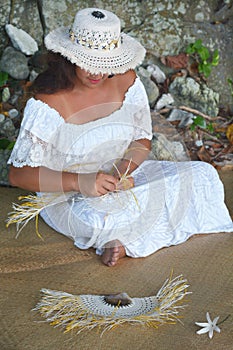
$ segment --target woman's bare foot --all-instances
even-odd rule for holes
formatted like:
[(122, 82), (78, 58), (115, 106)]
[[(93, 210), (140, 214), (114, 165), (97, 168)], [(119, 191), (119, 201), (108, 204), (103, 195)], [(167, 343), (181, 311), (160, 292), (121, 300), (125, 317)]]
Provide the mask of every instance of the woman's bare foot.
[(120, 258), (122, 258), (126, 256), (125, 248), (123, 246), (120, 241), (116, 240), (115, 240), (107, 243), (105, 246), (104, 252), (101, 259), (104, 264), (108, 266), (115, 266)]

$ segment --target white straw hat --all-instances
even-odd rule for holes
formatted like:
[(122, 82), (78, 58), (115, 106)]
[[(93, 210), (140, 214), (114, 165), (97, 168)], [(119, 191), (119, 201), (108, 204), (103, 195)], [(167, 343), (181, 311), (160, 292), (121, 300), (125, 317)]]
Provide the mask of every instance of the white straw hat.
[(146, 51), (142, 45), (136, 40), (130, 36), (121, 32), (120, 19), (114, 14), (108, 11), (96, 8), (87, 8), (77, 12), (72, 27), (61, 27), (54, 30), (45, 37), (45, 45), (47, 49), (60, 54), (81, 68), (93, 74), (119, 74), (127, 71), (133, 69), (143, 61)]

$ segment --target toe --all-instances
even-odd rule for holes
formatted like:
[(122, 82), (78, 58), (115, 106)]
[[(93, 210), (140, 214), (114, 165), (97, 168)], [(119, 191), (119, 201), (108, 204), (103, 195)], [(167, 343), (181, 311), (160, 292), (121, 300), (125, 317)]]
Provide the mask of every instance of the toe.
[(105, 251), (102, 257), (102, 261), (105, 265), (110, 266), (115, 266), (120, 258), (124, 256), (125, 256), (125, 251), (123, 246), (119, 245), (116, 244), (116, 241), (111, 241), (113, 242), (109, 242), (105, 249)]

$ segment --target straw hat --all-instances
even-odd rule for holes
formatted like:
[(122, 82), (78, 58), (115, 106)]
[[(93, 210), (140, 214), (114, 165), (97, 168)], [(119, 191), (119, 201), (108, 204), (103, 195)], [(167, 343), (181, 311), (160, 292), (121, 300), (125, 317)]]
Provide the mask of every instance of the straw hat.
[(93, 74), (118, 74), (123, 73), (130, 69), (133, 69), (143, 61), (145, 54), (145, 49), (139, 42), (130, 36), (121, 32), (120, 19), (114, 14), (108, 11), (96, 8), (87, 8), (77, 12), (72, 27), (59, 27), (48, 34), (45, 38), (45, 45), (47, 49), (60, 54), (65, 57), (70, 61), (85, 70)]

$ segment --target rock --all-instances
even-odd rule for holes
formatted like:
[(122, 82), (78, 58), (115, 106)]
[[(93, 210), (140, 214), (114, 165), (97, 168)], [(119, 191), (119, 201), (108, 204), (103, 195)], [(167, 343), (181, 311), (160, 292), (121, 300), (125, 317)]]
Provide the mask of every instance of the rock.
[(163, 84), (164, 83), (166, 79), (166, 75), (165, 74), (157, 65), (152, 64), (147, 67), (147, 71), (150, 72), (152, 79), (153, 80), (157, 83), (159, 84)]
[(0, 63), (0, 70), (1, 70), (8, 73), (11, 77), (18, 80), (22, 80), (27, 78), (29, 74), (28, 61), (24, 54), (16, 50), (12, 47), (7, 47), (4, 51)]
[(169, 93), (167, 94), (163, 94), (156, 104), (155, 106), (155, 110), (159, 110), (167, 106), (173, 104), (171, 103), (175, 103), (174, 102), (173, 96)]
[[(17, 0), (12, 2), (11, 0), (1, 0), (0, 13), (0, 22), (1, 26), (0, 31), (0, 50), (2, 53), (4, 49), (9, 43), (9, 38), (7, 32), (6, 34), (5, 25), (10, 23), (18, 28), (22, 29), (28, 33), (34, 38), (35, 38), (39, 46), (43, 43), (43, 26), (41, 22), (44, 20), (40, 17), (40, 7), (41, 1), (30, 0), (28, 1), (21, 1)], [(53, 17), (56, 17), (55, 12)], [(53, 11), (56, 11), (55, 7)]]
[(10, 38), (12, 43), (14, 47), (15, 48), (19, 50), (23, 53), (27, 55), (33, 55), (37, 50), (38, 52), (38, 46), (36, 42), (28, 33), (21, 29), (19, 29), (14, 26), (8, 23), (5, 27), (7, 33)]
[(5, 87), (2, 92), (2, 102), (7, 102), (9, 100), (10, 96), (10, 91), (8, 87)]
[[(56, 1), (56, 7), (54, 0), (38, 1), (19, 1), (1, 0), (0, 13), (0, 51), (1, 55), (9, 40), (5, 27), (6, 23), (11, 23), (15, 26), (24, 30), (37, 40), (38, 46), (43, 47), (43, 38), (50, 31), (62, 25), (67, 26), (71, 25), (76, 10), (93, 4), (104, 4), (105, 8), (116, 13), (121, 19), (123, 31), (138, 39), (147, 48), (147, 55), (154, 55), (159, 61), (162, 56), (179, 54), (186, 49), (188, 44), (194, 43), (196, 39), (201, 39), (204, 45), (212, 53), (214, 49), (219, 49), (221, 57), (218, 66), (213, 68), (208, 79), (208, 86), (219, 92), (221, 105), (225, 108), (233, 105), (231, 91), (226, 80), (232, 76), (232, 54), (233, 50), (232, 29), (232, 21), (233, 11), (232, 0), (212, 0), (208, 1), (200, 0), (189, 1), (173, 0), (156, 1), (152, 0), (144, 1), (130, 1), (120, 0), (116, 2), (109, 0), (102, 1), (66, 0)], [(161, 68), (166, 75), (172, 70), (168, 67)], [(159, 63), (154, 62), (160, 67)]]
[(193, 78), (187, 77), (176, 77), (169, 87), (169, 91), (173, 96), (175, 100), (177, 105), (185, 105), (200, 111), (201, 112), (214, 117), (218, 115), (219, 94), (213, 91), (212, 89), (208, 88), (206, 84), (200, 84), (196, 82)]
[(38, 75), (38, 73), (34, 70), (33, 69), (30, 73), (29, 80), (31, 82), (35, 80)]
[(181, 141), (181, 137), (178, 132), (175, 126), (170, 123), (165, 117), (157, 112), (153, 111), (151, 111), (152, 127), (153, 133), (164, 134), (169, 140), (170, 141)]
[(22, 100), (18, 99), (24, 95), (24, 90), (22, 84), (21, 85), (19, 81), (14, 85), (14, 89), (13, 90), (10, 98), (8, 102), (9, 103), (17, 109), (21, 109), (22, 107)]
[(0, 114), (0, 127), (2, 122), (3, 123), (5, 119), (5, 115), (4, 114)]
[(10, 138), (14, 136), (15, 134), (15, 127), (11, 119), (8, 118), (6, 119), (1, 123), (0, 124), (0, 136), (7, 137), (5, 138)]
[(169, 121), (180, 121), (180, 123), (178, 125), (180, 128), (185, 127), (188, 125), (192, 124), (193, 122), (194, 115), (191, 113), (178, 109), (173, 109), (170, 113), (168, 118), (166, 119)]
[(10, 156), (11, 152), (11, 150), (5, 149), (7, 150), (0, 149), (0, 185), (8, 186), (10, 185), (8, 180), (9, 166), (7, 163), (8, 160)]
[(19, 94), (14, 92), (9, 101), (12, 105), (16, 105), (18, 102), (19, 96), (23, 94)]
[(153, 107), (159, 95), (159, 90), (157, 86), (150, 78), (151, 74), (144, 68), (143, 67), (139, 67), (137, 70), (137, 74), (138, 74), (144, 86), (147, 93), (148, 98), (150, 106)]
[(196, 146), (199, 147), (203, 146), (203, 141), (201, 140), (196, 140), (195, 143)]
[(9, 117), (12, 119), (13, 119), (19, 116), (19, 111), (18, 113), (17, 109), (10, 109), (8, 112)]
[(154, 155), (157, 160), (179, 161), (185, 161), (189, 160), (189, 158), (186, 152), (183, 144), (179, 141), (169, 141), (164, 134), (155, 133), (153, 134), (152, 145), (152, 151)]
[(132, 304), (132, 300), (127, 293), (123, 292), (123, 293), (114, 294), (110, 295), (106, 295), (104, 298), (104, 299), (106, 303), (114, 306), (118, 306), (120, 307)]

